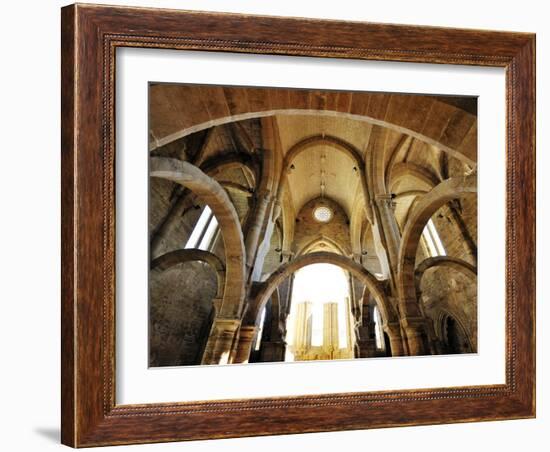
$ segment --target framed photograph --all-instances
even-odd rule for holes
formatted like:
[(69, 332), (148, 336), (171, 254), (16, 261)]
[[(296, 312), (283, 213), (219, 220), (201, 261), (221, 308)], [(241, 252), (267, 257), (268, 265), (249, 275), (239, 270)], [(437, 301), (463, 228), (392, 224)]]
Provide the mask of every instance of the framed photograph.
[(535, 417), (535, 38), (533, 34), (76, 4), (62, 9), (62, 443), (77, 447), (523, 418)]

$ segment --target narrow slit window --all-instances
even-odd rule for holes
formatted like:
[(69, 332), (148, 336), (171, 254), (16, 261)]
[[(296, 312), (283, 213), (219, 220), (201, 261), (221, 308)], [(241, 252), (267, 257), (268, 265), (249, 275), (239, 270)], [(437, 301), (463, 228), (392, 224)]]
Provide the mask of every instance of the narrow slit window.
[(184, 247), (185, 249), (196, 248), (203, 250), (209, 250), (216, 235), (218, 228), (218, 223), (216, 218), (209, 207), (205, 206), (191, 234)]
[(427, 223), (423, 231), (422, 235), (425, 244), (431, 257), (442, 256), (446, 256), (446, 252), (439, 235), (431, 218)]
[(374, 311), (375, 334), (375, 340), (376, 348), (380, 350), (381, 349), (383, 348), (383, 338), (382, 321), (381, 317), (380, 312), (376, 306), (375, 306), (373, 311)]
[(217, 231), (218, 227), (218, 223), (216, 218), (212, 215), (209, 222), (198, 248), (202, 250), (209, 250)]
[(266, 313), (266, 307), (264, 307), (261, 314), (260, 326), (257, 333), (256, 340), (254, 348), (255, 351), (259, 351), (261, 346), (261, 342), (263, 333), (265, 319)]

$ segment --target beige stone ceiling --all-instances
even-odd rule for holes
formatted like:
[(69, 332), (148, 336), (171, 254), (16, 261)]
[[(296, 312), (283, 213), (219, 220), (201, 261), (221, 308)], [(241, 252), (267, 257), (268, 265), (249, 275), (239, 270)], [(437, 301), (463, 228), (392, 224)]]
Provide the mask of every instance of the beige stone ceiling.
[[(289, 187), (292, 192), (295, 212), (299, 212), (304, 204), (310, 200), (324, 195), (340, 204), (346, 212), (349, 218), (357, 185), (359, 181), (358, 172), (353, 170), (355, 163), (345, 154), (327, 146), (316, 146), (300, 154), (293, 162), (294, 168), (289, 175)], [(325, 189), (321, 190), (321, 181), (324, 181)]]
[(332, 116), (314, 115), (296, 115), (277, 115), (276, 118), (279, 128), (283, 150), (286, 152), (290, 147), (304, 138), (310, 136), (323, 134), (339, 137), (345, 140), (359, 150), (363, 157), (369, 139), (372, 128), (372, 124), (362, 121), (352, 120), (348, 118)]
[[(354, 209), (363, 198), (358, 169), (366, 170), (367, 184), (373, 184), (372, 171), (385, 171), (386, 190), (402, 195), (409, 191), (428, 190), (442, 178), (442, 167), (447, 166), (447, 175), (461, 174), (472, 166), (467, 160), (475, 161), (477, 130), (474, 115), (442, 99), (425, 96), (406, 96), (395, 94), (314, 92), (307, 91), (158, 85), (152, 87), (151, 104), (152, 119), (150, 134), (152, 147), (169, 139), (214, 125), (214, 132), (203, 149), (203, 159), (215, 158), (227, 153), (242, 152), (254, 153), (253, 148), (262, 149), (266, 135), (258, 119), (244, 119), (238, 126), (239, 115), (257, 112), (260, 117), (272, 111), (283, 156), (298, 143), (307, 138), (327, 136), (349, 143), (365, 161), (362, 168), (354, 169), (358, 164), (343, 151), (322, 142), (309, 146), (291, 161), (294, 167), (288, 174), (288, 182), (283, 197), (289, 200), (296, 216), (308, 201), (323, 195), (341, 205), (351, 222)], [(397, 198), (396, 215), (400, 223), (404, 222), (415, 195)], [(224, 169), (224, 173), (215, 177), (247, 186), (246, 182), (241, 175), (231, 173)], [(434, 142), (451, 147), (462, 154), (460, 161), (455, 154), (441, 151)], [(324, 192), (320, 189), (323, 181), (325, 186)], [(373, 125), (371, 118), (380, 122)], [(425, 179), (435, 182), (427, 185)]]
[[(339, 203), (350, 217), (359, 181), (358, 170), (354, 161), (343, 152), (338, 150), (331, 146), (320, 144), (307, 149), (296, 157), (293, 161), (294, 168), (288, 176), (295, 212), (299, 212), (303, 205), (310, 200), (323, 195)], [(283, 150), (285, 153), (295, 144), (308, 137), (320, 135), (334, 136), (344, 140), (351, 144), (363, 155), (370, 137), (372, 125), (363, 121), (356, 121), (348, 119), (324, 116), (304, 115), (277, 115), (276, 117)], [(325, 185), (324, 193), (321, 190), (321, 180)]]

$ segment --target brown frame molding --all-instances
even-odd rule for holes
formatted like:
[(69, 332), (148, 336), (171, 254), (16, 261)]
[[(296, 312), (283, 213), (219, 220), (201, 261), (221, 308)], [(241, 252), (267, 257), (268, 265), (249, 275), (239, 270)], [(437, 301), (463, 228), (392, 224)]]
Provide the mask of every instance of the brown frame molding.
[[(226, 14), (77, 4), (62, 8), (62, 369), (62, 443), (75, 447), (308, 432), (535, 417), (535, 34)], [(507, 136), (506, 153), (506, 383), (502, 385), (355, 393), (275, 398), (119, 406), (114, 403), (114, 345), (115, 241), (114, 106), (115, 48), (124, 46), (377, 60), (506, 67)]]

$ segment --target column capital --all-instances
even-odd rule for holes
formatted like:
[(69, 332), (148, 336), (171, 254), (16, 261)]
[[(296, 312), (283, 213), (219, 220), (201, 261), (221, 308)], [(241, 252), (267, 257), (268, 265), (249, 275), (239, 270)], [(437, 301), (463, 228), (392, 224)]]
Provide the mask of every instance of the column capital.
[(399, 322), (389, 322), (383, 325), (383, 330), (390, 334), (401, 335), (400, 324)]
[(213, 328), (219, 331), (223, 331), (234, 332), (238, 330), (241, 324), (241, 320), (234, 318), (218, 318), (220, 317), (214, 319), (213, 324)]
[(376, 204), (380, 207), (384, 207), (393, 209), (394, 210), (396, 206), (396, 204), (394, 200), (394, 196), (391, 194), (376, 194), (375, 197)]
[(242, 325), (240, 329), (240, 336), (243, 337), (251, 337), (255, 336), (255, 335), (259, 329), (260, 328), (254, 325)]
[(283, 263), (288, 262), (292, 259), (294, 253), (292, 251), (284, 250), (281, 253)]
[(401, 319), (401, 326), (409, 333), (419, 333), (424, 331), (427, 327), (427, 319), (423, 317), (405, 317)]

